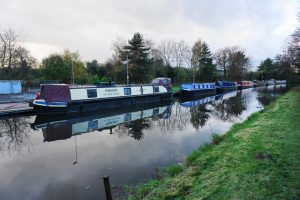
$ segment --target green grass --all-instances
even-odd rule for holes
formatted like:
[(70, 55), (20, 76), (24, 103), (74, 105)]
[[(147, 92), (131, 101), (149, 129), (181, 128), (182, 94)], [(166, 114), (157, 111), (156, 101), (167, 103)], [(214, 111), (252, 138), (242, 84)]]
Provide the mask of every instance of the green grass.
[(170, 176), (173, 177), (178, 174), (182, 172), (183, 171), (183, 167), (181, 165), (175, 164), (177, 165), (173, 165), (169, 167), (166, 169), (166, 173)]
[(131, 195), (130, 199), (250, 199), (300, 199), (300, 88), (296, 88), (278, 99), (267, 107), (262, 112), (252, 114), (247, 120), (240, 124), (234, 125), (228, 133), (221, 137), (215, 136), (213, 144), (205, 146), (195, 151), (187, 157), (185, 166), (176, 169), (176, 167), (162, 179), (148, 182), (144, 184), (140, 184), (134, 191), (140, 195)]
[(180, 86), (174, 86), (172, 87), (173, 89), (174, 94), (175, 93), (180, 91)]

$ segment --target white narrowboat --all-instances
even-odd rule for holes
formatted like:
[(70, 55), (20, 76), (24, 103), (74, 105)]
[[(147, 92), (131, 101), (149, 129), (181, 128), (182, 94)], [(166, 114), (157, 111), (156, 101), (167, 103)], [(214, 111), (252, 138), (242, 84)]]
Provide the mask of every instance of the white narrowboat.
[(157, 84), (139, 85), (126, 85), (82, 86), (72, 86), (65, 84), (42, 84), (41, 87), (40, 93), (34, 101), (30, 104), (38, 114), (67, 113), (81, 112), (97, 110), (106, 110), (110, 111), (128, 106), (133, 106), (155, 102), (159, 102), (171, 99), (173, 98), (171, 80), (165, 77), (165, 82), (159, 80)]
[(268, 79), (266, 84), (267, 86), (271, 85), (275, 85), (275, 79), (270, 79), (269, 81)]
[(276, 80), (275, 83), (277, 85), (286, 85), (287, 81), (285, 80)]

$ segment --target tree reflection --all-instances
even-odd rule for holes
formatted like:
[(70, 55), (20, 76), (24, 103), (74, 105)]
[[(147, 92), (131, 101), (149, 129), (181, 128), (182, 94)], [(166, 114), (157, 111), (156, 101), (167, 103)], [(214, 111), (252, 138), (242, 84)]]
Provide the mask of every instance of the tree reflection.
[(31, 142), (27, 133), (30, 128), (29, 124), (28, 119), (24, 117), (19, 117), (21, 118), (0, 119), (0, 151), (4, 151), (6, 149), (10, 152), (12, 151), (10, 150), (18, 151), (22, 150), (24, 147), (28, 147)]
[(157, 123), (160, 128), (161, 131), (164, 132), (168, 132), (176, 130), (182, 131), (190, 121), (190, 112), (188, 108), (185, 108), (181, 106), (177, 101), (173, 106), (173, 109), (170, 109), (171, 115), (170, 113), (169, 118), (165, 119), (159, 119)]
[(129, 136), (137, 140), (140, 140), (144, 138), (144, 130), (150, 129), (152, 126), (152, 119), (150, 118), (144, 118), (146, 119), (141, 119), (130, 122), (125, 123), (118, 126), (114, 129), (114, 134), (115, 132), (119, 137)]
[(214, 103), (214, 112), (213, 110), (214, 115), (224, 121), (232, 121), (234, 117), (237, 117), (242, 114), (243, 111), (246, 110), (246, 100), (245, 96), (243, 96), (241, 91), (237, 92), (235, 97), (231, 97), (227, 99), (221, 99), (215, 102)]
[(258, 96), (257, 95), (257, 100), (264, 106), (268, 105), (269, 104), (276, 99), (276, 97), (281, 95), (287, 91), (286, 87), (285, 85), (279, 86), (279, 85), (277, 86), (273, 86), (263, 87), (257, 88)]
[(191, 117), (190, 121), (194, 128), (198, 129), (197, 130), (201, 127), (201, 128), (205, 125), (207, 121), (210, 117), (209, 113), (211, 112), (211, 111), (207, 109), (205, 105), (203, 105), (199, 106), (190, 108), (190, 111)]
[(276, 97), (269, 94), (258, 94), (257, 99), (260, 103), (261, 105), (265, 106), (271, 103)]

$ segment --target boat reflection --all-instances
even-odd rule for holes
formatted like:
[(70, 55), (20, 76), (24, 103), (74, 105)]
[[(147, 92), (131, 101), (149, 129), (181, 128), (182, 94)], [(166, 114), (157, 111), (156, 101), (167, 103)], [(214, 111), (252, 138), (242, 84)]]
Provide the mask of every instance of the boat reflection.
[(223, 93), (216, 95), (215, 100), (218, 101), (216, 100), (220, 101), (228, 99), (236, 96), (238, 92), (241, 92), (237, 90), (235, 91), (230, 92), (226, 93)]
[[(88, 132), (97, 131), (110, 130), (111, 135), (113, 132), (113, 128), (117, 133), (121, 128), (124, 132), (128, 132), (128, 135), (138, 140), (143, 138), (143, 134), (142, 130), (148, 128), (151, 124), (149, 118), (160, 118), (165, 119), (170, 117), (171, 113), (172, 102), (167, 102), (167, 103), (158, 105), (156, 104), (148, 105), (144, 107), (140, 107), (135, 109), (126, 109), (104, 114), (96, 114), (89, 116), (84, 116), (69, 118), (61, 118), (57, 116), (53, 118), (43, 115), (37, 115), (35, 122), (30, 126), (34, 129), (42, 129), (44, 140), (48, 142), (58, 140), (62, 140), (70, 138), (75, 135), (83, 134)], [(123, 130), (126, 129), (127, 131)]]
[(199, 99), (182, 102), (180, 104), (182, 107), (189, 108), (190, 112), (190, 121), (193, 127), (198, 130), (204, 126), (209, 118), (210, 118), (210, 114), (211, 110), (207, 108), (206, 104), (210, 103), (214, 101), (215, 101), (215, 96), (208, 96), (210, 97), (206, 97)]
[[(215, 99), (217, 99), (213, 104), (214, 109), (213, 110), (213, 114), (220, 119), (224, 121), (232, 121), (234, 117), (237, 117), (241, 115), (243, 111), (247, 109), (246, 105), (247, 103), (246, 101), (247, 97), (247, 93), (251, 93), (250, 91), (253, 89), (246, 89), (248, 90), (240, 91), (236, 91), (219, 96)], [(249, 92), (246, 91), (249, 90)]]
[(193, 107), (202, 105), (208, 103), (215, 101), (215, 97), (217, 96), (208, 96), (210, 97), (206, 97), (199, 99), (189, 101), (181, 102), (180, 105), (184, 107)]
[(272, 85), (270, 86), (264, 87), (260, 87), (256, 88), (257, 92), (258, 92), (257, 99), (263, 106), (265, 106), (269, 104), (277, 97), (283, 94), (287, 91), (287, 89), (286, 85)]

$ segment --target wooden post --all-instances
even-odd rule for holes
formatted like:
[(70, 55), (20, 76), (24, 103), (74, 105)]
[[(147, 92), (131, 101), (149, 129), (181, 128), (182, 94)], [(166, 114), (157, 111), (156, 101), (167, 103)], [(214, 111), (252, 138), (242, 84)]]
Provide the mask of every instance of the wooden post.
[(108, 175), (109, 176), (104, 176), (102, 177), (105, 189), (106, 197), (107, 200), (112, 200), (112, 196), (110, 187), (110, 183), (109, 180), (110, 176)]

